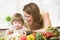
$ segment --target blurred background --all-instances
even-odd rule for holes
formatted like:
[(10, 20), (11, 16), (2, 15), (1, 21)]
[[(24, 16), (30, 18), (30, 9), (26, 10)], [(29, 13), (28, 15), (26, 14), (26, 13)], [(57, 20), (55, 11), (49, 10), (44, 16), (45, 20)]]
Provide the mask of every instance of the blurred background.
[(7, 22), (6, 17), (11, 16), (15, 13), (19, 12), (20, 13), (23, 15), (23, 11), (22, 10), (24, 6), (25, 5), (31, 2), (32, 2), (36, 3), (39, 7), (42, 13), (43, 12), (48, 12), (49, 14), (50, 19), (53, 27), (55, 27), (59, 26), (60, 28), (60, 0), (0, 0), (0, 29), (3, 29), (11, 27), (8, 25), (10, 25), (8, 21)]

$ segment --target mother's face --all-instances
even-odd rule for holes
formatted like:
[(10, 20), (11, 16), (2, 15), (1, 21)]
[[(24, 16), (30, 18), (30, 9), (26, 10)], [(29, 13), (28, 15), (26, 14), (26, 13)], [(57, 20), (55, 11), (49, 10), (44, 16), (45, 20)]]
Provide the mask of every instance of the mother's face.
[(31, 25), (33, 21), (33, 19), (32, 15), (28, 14), (29, 13), (24, 12), (25, 19), (26, 19), (29, 25)]

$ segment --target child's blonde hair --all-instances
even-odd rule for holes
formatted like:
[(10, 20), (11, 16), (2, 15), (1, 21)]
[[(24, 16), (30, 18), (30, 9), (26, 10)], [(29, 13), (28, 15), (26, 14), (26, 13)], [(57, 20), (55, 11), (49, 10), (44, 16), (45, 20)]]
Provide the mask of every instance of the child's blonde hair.
[(21, 21), (23, 26), (24, 22), (22, 15), (20, 13), (16, 13), (12, 16), (11, 23), (13, 26), (13, 21), (19, 21), (17, 22)]

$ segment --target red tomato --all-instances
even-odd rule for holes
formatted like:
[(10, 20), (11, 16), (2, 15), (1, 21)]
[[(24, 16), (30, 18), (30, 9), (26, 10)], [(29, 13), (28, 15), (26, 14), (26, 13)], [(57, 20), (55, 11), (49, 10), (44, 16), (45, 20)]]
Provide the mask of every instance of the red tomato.
[(54, 36), (54, 34), (47, 32), (46, 34), (46, 38), (48, 38)]
[(19, 39), (22, 40), (26, 40), (26, 36), (23, 36)]
[(46, 36), (46, 33), (44, 32), (41, 33), (43, 34), (41, 35)]
[(46, 37), (47, 38), (54, 36), (54, 34), (52, 33), (46, 32), (42, 32), (42, 35)]

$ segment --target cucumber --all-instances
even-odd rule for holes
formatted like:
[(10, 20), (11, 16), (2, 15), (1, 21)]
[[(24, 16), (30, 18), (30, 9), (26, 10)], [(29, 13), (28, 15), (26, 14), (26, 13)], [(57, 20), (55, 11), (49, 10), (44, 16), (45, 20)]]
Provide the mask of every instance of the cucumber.
[(42, 34), (43, 33), (38, 32), (37, 34), (36, 32), (36, 36), (35, 40), (44, 40)]
[(59, 37), (52, 37), (47, 40), (59, 40)]

